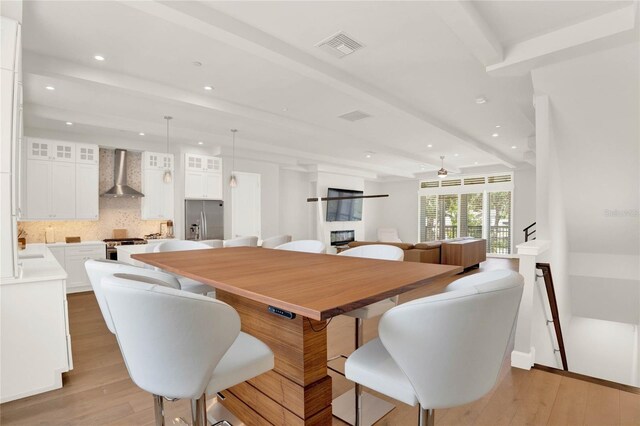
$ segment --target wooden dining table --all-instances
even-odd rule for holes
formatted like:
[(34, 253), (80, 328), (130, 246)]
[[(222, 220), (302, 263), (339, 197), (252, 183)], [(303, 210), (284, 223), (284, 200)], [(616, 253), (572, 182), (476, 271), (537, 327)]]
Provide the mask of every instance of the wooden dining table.
[(210, 285), (216, 289), (216, 298), (234, 307), (240, 315), (243, 331), (256, 337), (269, 346), (275, 355), (275, 366), (273, 370), (221, 392), (220, 402), (248, 425), (330, 425), (332, 420), (331, 402), (332, 396), (331, 378), (327, 372), (327, 322), (333, 317), (428, 284), (435, 280), (461, 272), (462, 268), (458, 266), (380, 260), (249, 247), (228, 248), (140, 254), (131, 255), (134, 259), (176, 274)]

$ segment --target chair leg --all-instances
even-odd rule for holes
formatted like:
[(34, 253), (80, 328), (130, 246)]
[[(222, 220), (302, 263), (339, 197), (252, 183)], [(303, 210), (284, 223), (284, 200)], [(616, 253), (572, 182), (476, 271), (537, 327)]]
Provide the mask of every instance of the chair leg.
[(435, 413), (433, 409), (426, 409), (421, 406), (419, 406), (419, 413), (418, 426), (434, 426), (435, 424)]
[(153, 395), (154, 399), (154, 404), (155, 426), (165, 426), (164, 417), (164, 410), (163, 397), (158, 395)]
[(204, 392), (201, 397), (196, 400), (191, 400), (192, 410), (192, 414), (193, 426), (207, 426), (207, 416), (206, 399), (206, 395)]
[[(356, 382), (355, 387), (355, 426), (361, 426), (362, 418), (362, 386)], [(363, 319), (360, 318), (356, 318), (355, 327), (355, 350), (362, 346), (363, 342)]]

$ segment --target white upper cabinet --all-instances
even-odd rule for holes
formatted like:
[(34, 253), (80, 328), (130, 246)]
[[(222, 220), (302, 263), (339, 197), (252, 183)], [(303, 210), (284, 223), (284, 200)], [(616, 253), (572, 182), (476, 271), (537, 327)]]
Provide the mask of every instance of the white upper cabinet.
[(27, 201), (27, 211), (28, 219), (51, 220), (75, 218), (76, 195), (75, 190), (75, 165), (70, 163), (47, 160), (27, 160), (27, 187), (26, 191)]
[[(95, 164), (83, 163), (80, 162), (80, 157), (78, 157), (79, 161), (75, 165), (76, 194), (75, 199), (75, 219), (97, 220), (99, 217), (99, 195), (98, 191), (99, 185), (99, 170), (96, 156)], [(98, 150), (97, 146), (94, 148), (88, 148)], [(86, 155), (89, 156), (88, 152)]]
[(35, 138), (29, 138), (27, 146), (27, 158), (37, 160), (37, 159), (75, 163), (76, 153), (76, 144), (71, 142), (54, 141)]
[(221, 158), (187, 153), (185, 156), (185, 199), (211, 199), (222, 200), (222, 163)]
[(171, 182), (165, 182), (164, 177), (166, 172), (170, 170), (173, 175), (174, 167), (174, 159), (173, 154), (146, 152), (143, 153), (142, 191), (145, 195), (141, 200), (141, 218), (145, 220), (164, 220), (173, 219), (174, 213), (174, 181), (172, 176)]
[(99, 158), (99, 148), (97, 145), (85, 144), (76, 144), (75, 149), (75, 157), (77, 163), (88, 164), (93, 164), (97, 165)]
[(25, 147), (27, 154), (25, 181), (22, 186), (26, 201), (26, 209), (23, 219), (28, 220), (65, 220), (72, 219), (97, 220), (99, 213), (99, 146), (90, 144), (78, 144), (70, 142), (56, 141), (34, 138), (28, 138)]

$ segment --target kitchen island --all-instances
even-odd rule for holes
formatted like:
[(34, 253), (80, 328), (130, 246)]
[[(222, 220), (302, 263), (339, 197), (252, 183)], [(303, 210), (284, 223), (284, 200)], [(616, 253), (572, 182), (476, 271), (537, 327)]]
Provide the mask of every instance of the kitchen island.
[(3, 278), (0, 282), (0, 372), (0, 402), (2, 403), (55, 389), (62, 387), (62, 373), (71, 370), (73, 366), (68, 321), (66, 286), (67, 273), (45, 244), (31, 244), (18, 253), (19, 275), (14, 278)]

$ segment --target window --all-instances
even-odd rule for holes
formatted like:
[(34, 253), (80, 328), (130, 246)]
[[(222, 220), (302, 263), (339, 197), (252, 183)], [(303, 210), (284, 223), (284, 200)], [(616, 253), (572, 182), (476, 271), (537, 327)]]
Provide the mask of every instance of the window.
[(474, 176), (438, 181), (426, 181), (420, 183), (419, 198), (419, 237), (421, 242), (465, 237), (483, 238), (487, 240), (487, 253), (506, 254), (511, 253), (512, 233), (512, 200), (513, 178), (511, 174), (499, 174), (501, 175)]
[(468, 194), (460, 194), (460, 208), (461, 212), (460, 221), (460, 237), (467, 237), (482, 238), (483, 220), (483, 193), (472, 193)]
[(488, 231), (487, 244), (489, 253), (509, 254), (511, 246), (511, 191), (505, 191), (501, 192), (488, 192), (488, 203), (489, 207), (488, 216)]

